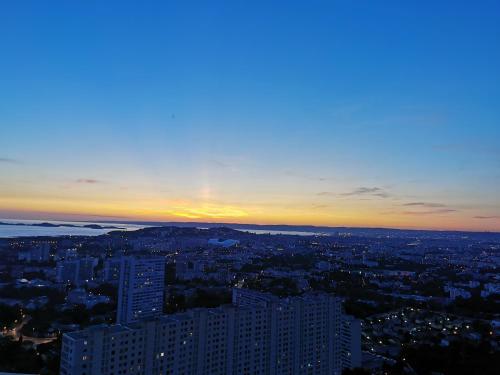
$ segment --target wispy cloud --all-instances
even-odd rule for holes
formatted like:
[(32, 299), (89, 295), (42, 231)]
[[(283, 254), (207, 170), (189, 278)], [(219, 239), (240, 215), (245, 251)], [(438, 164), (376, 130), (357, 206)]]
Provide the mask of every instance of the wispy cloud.
[(382, 188), (378, 187), (359, 187), (350, 192), (343, 193), (340, 195), (345, 196), (373, 196), (383, 198), (388, 198), (391, 196), (387, 191)]
[(286, 169), (282, 171), (283, 176), (300, 179), (311, 181), (325, 181), (329, 179), (326, 177), (319, 176), (315, 176), (305, 173), (291, 169)]
[(332, 192), (324, 191), (325, 192), (320, 192), (316, 194), (319, 196), (336, 196), (337, 194)]
[(95, 184), (102, 183), (102, 181), (101, 180), (85, 178), (80, 178), (82, 179), (77, 179), (75, 182), (79, 184)]
[(217, 167), (226, 169), (227, 168), (232, 168), (232, 166), (228, 163), (224, 162), (220, 160), (214, 159), (210, 159), (209, 162), (213, 165)]
[(405, 215), (429, 215), (442, 214), (446, 214), (456, 212), (458, 211), (454, 209), (444, 208), (443, 209), (439, 209), (422, 211), (407, 211), (401, 212)]
[(470, 153), (488, 155), (500, 155), (500, 149), (498, 145), (492, 144), (488, 144), (483, 142), (479, 142), (475, 142), (465, 143), (455, 143), (441, 144), (437, 144), (431, 147), (436, 151), (447, 153)]
[(491, 219), (496, 220), (500, 220), (500, 215), (493, 215), (491, 216), (474, 216), (474, 219), (484, 219), (488, 220)]
[(210, 166), (210, 167), (224, 171), (237, 172), (241, 169), (239, 167), (240, 161), (236, 160), (232, 160), (228, 161), (217, 159), (210, 159), (207, 161)]
[(178, 206), (166, 211), (168, 214), (181, 217), (192, 219), (213, 219), (234, 218), (238, 218), (248, 216), (248, 213), (244, 210), (240, 208), (231, 206), (220, 206), (212, 204), (205, 204), (198, 207), (188, 207)]
[(412, 202), (408, 203), (402, 204), (402, 206), (409, 207), (415, 207), (434, 208), (443, 208), (448, 207), (444, 204), (440, 203), (420, 202)]
[(19, 163), (19, 160), (6, 157), (0, 157), (0, 163), (6, 163), (15, 164)]
[(325, 191), (317, 193), (316, 195), (321, 196), (329, 196), (348, 197), (355, 196), (368, 198), (367, 197), (389, 198), (394, 196), (388, 192), (384, 189), (380, 187), (359, 187), (351, 191), (343, 193), (338, 193), (329, 191)]
[(314, 204), (312, 207), (312, 209), (319, 209), (328, 208), (329, 206), (330, 205), (322, 204)]

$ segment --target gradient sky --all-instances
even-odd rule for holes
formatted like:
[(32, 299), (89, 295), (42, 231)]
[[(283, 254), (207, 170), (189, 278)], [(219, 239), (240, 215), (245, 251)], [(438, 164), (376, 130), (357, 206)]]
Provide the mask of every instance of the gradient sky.
[(0, 217), (8, 218), (168, 220), (399, 227), (410, 228), (500, 230), (500, 5), (499, 1), (254, 1), (85, 1), (11, 1), (0, 6)]

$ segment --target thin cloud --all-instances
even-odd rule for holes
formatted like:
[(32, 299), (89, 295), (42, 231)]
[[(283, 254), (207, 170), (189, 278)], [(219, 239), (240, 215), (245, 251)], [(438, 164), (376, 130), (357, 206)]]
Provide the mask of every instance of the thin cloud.
[(216, 159), (212, 159), (211, 158), (210, 163), (217, 167), (222, 168), (231, 168), (231, 165), (225, 162)]
[(0, 163), (8, 163), (15, 164), (20, 162), (18, 160), (6, 157), (0, 157)]
[(325, 191), (324, 192), (320, 192), (316, 194), (319, 196), (335, 196), (336, 194), (336, 193)]
[(342, 193), (338, 193), (327, 191), (320, 192), (315, 195), (322, 196), (337, 196), (344, 197), (357, 196), (361, 198), (371, 197), (388, 198), (392, 196), (391, 194), (382, 188), (378, 187), (360, 187), (348, 192)]
[(322, 176), (311, 177), (310, 179), (314, 181), (322, 181), (320, 182), (333, 181), (337, 180), (339, 179), (335, 176), (326, 176), (322, 175)]
[(458, 211), (454, 209), (435, 209), (437, 210), (417, 211), (404, 211), (403, 214), (406, 215), (427, 215), (442, 214), (446, 214), (456, 212)]
[(389, 198), (390, 194), (383, 189), (379, 187), (360, 187), (350, 192), (343, 193), (340, 195), (345, 196), (368, 196), (366, 195), (373, 196), (383, 198)]
[(433, 146), (432, 145), (432, 149), (438, 152), (449, 153), (470, 153), (488, 155), (500, 155), (500, 148), (496, 145), (489, 144), (485, 144), (481, 142), (472, 142), (470, 143), (459, 143), (437, 144)]
[(211, 166), (217, 169), (222, 170), (233, 172), (238, 172), (239, 170), (240, 169), (236, 166), (239, 165), (235, 162), (228, 162), (217, 159), (212, 159), (208, 160), (208, 162)]
[(421, 202), (412, 202), (408, 203), (402, 204), (402, 206), (409, 207), (415, 207), (434, 208), (443, 208), (448, 207), (444, 204), (439, 203)]
[(102, 183), (102, 181), (95, 179), (81, 178), (83, 179), (78, 179), (77, 178), (76, 183), (83, 184), (95, 184)]
[(191, 219), (213, 219), (234, 218), (238, 218), (248, 216), (248, 213), (244, 210), (237, 207), (229, 206), (219, 206), (211, 204), (207, 205), (203, 205), (198, 207), (186, 207), (178, 206), (166, 211), (168, 214), (180, 217)]
[(500, 216), (496, 215), (492, 215), (494, 216), (474, 216), (474, 219), (483, 219), (487, 220), (491, 219), (496, 220), (500, 220)]
[(386, 199), (384, 198), (389, 198), (391, 195), (389, 193), (385, 192), (379, 192), (381, 193), (376, 193), (372, 194), (373, 196), (382, 198)]
[(328, 208), (329, 206), (330, 205), (322, 204), (315, 204), (317, 205), (313, 205), (312, 208), (313, 209), (319, 209)]

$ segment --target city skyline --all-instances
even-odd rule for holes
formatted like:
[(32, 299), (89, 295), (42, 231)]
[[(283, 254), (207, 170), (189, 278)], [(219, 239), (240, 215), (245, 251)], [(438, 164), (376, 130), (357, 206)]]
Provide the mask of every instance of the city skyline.
[(491, 0), (472, 5), (458, 2), (358, 4), (340, 1), (288, 2), (286, 7), (278, 2), (226, 2), (135, 5), (129, 2), (90, 5), (60, 2), (50, 6), (33, 1), (6, 5), (0, 15), (0, 33), (5, 57), (0, 63), (0, 218), (28, 219), (182, 221), (500, 231), (500, 202), (497, 195), (500, 182), (500, 46), (499, 5)]

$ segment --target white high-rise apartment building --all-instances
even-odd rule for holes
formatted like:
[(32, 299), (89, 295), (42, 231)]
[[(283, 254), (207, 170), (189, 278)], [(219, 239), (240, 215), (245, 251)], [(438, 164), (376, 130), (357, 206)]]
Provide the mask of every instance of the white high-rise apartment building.
[(147, 318), (155, 317), (161, 315), (163, 311), (163, 306), (165, 274), (165, 259), (160, 257), (143, 258), (127, 257), (121, 258), (117, 313), (117, 323), (122, 324), (129, 324)]
[[(97, 326), (64, 335), (61, 356), (61, 375), (112, 375), (125, 374), (150, 375), (339, 375), (344, 366), (354, 367), (361, 365), (353, 360), (348, 365), (342, 358), (342, 353), (360, 348), (360, 335), (356, 337), (356, 331), (350, 329), (349, 340), (342, 340), (344, 316), (341, 312), (341, 303), (339, 299), (325, 294), (314, 294), (281, 299), (265, 294), (236, 288), (233, 295), (233, 305), (211, 308), (192, 309), (185, 313), (167, 315), (127, 325)], [(343, 342), (349, 342), (349, 349), (343, 348)]]

